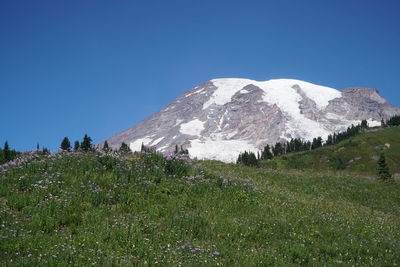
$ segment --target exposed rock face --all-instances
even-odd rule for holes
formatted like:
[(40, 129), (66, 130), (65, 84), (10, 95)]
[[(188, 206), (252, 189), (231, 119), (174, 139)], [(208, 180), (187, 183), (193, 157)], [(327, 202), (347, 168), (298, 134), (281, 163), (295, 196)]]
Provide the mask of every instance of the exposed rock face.
[(139, 150), (142, 144), (154, 147), (162, 152), (168, 153), (174, 151), (175, 145), (182, 146), (189, 150), (189, 154), (193, 157), (222, 160), (228, 162), (235, 161), (239, 152), (246, 150), (257, 151), (267, 144), (272, 144), (294, 138), (300, 138), (308, 140), (318, 136), (326, 138), (328, 134), (346, 129), (349, 125), (358, 123), (363, 119), (367, 119), (373, 125), (379, 124), (382, 118), (386, 119), (396, 114), (400, 114), (400, 109), (387, 103), (376, 90), (368, 88), (349, 88), (341, 92), (337, 90), (297, 80), (284, 79), (261, 82), (245, 79), (215, 79), (198, 86), (181, 96), (175, 101), (162, 110), (131, 128), (116, 135), (107, 140), (110, 146), (117, 148), (124, 142), (130, 145), (132, 150)]

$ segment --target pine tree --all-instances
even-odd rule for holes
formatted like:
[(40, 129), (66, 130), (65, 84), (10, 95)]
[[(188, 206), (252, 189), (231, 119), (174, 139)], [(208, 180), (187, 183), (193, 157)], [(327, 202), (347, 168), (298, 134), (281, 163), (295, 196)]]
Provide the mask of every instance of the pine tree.
[(50, 150), (47, 148), (43, 147), (42, 149), (42, 153), (43, 155), (47, 155), (50, 154)]
[(74, 143), (74, 151), (78, 151), (80, 147), (80, 144), (78, 140), (77, 139)]
[(4, 145), (3, 152), (5, 161), (7, 161), (11, 160), (11, 153), (9, 148), (8, 141), (6, 141)]
[(123, 142), (122, 141), (121, 147), (120, 145), (119, 151), (123, 153), (127, 153), (131, 152), (131, 150), (127, 144)]
[(316, 137), (318, 138), (313, 138), (312, 145), (312, 149), (314, 149), (318, 148), (322, 146), (322, 138), (320, 137)]
[(261, 154), (261, 159), (272, 159), (273, 156), (271, 152), (270, 146), (267, 144), (264, 148), (264, 149)]
[(85, 134), (82, 142), (80, 146), (80, 148), (84, 151), (90, 151), (92, 147), (92, 139), (86, 134)]
[(65, 136), (61, 143), (60, 148), (65, 151), (70, 151), (71, 147), (69, 139), (66, 137)]
[(283, 146), (282, 144), (278, 142), (278, 144), (277, 142), (273, 148), (272, 147), (273, 155), (274, 156), (278, 156), (282, 154), (283, 154), (284, 150)]
[(328, 137), (325, 144), (324, 145), (326, 146), (334, 144), (333, 143), (333, 139), (332, 135), (328, 135)]
[(361, 123), (361, 128), (363, 129), (367, 129), (369, 127), (368, 124), (367, 120), (362, 120)]
[(396, 115), (392, 117), (387, 121), (387, 125), (390, 126), (399, 126), (400, 124), (400, 115)]
[(102, 150), (107, 153), (108, 152), (110, 151), (110, 148), (108, 144), (107, 139), (104, 143), (103, 148)]
[(389, 169), (386, 162), (385, 156), (383, 151), (382, 151), (379, 158), (378, 163), (377, 169), (379, 181), (380, 180), (384, 182), (388, 182), (392, 181), (392, 177), (389, 171)]
[(40, 149), (39, 143), (37, 143), (36, 150), (39, 151)]

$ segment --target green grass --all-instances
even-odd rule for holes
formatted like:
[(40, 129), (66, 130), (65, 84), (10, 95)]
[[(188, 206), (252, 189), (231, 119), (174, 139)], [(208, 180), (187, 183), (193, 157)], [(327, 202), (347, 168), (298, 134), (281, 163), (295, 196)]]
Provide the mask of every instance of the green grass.
[(78, 153), (43, 156), (31, 161), (0, 171), (0, 262), (2, 266), (17, 266), (114, 265), (223, 266), (255, 266), (326, 265), (391, 266), (400, 263), (400, 183), (384, 184), (366, 179), (315, 174), (284, 174), (272, 170), (246, 167), (212, 161), (200, 161), (185, 163), (179, 161), (169, 162), (159, 156), (148, 154), (125, 157)]
[(400, 174), (400, 127), (391, 127), (372, 132), (363, 133), (343, 141), (335, 145), (323, 147), (315, 150), (295, 153), (289, 153), (285, 155), (277, 157), (269, 161), (264, 161), (260, 164), (264, 167), (283, 170), (292, 169), (309, 170), (323, 172), (329, 171), (336, 172), (341, 172), (364, 175), (375, 176), (376, 174), (377, 162), (381, 149), (384, 149), (388, 165), (391, 172)]

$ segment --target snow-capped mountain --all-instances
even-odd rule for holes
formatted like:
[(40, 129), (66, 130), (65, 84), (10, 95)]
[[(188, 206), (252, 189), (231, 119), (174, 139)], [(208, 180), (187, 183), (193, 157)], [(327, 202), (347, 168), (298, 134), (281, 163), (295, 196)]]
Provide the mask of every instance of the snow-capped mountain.
[(110, 146), (118, 149), (122, 142), (128, 143), (132, 150), (136, 151), (140, 150), (142, 144), (155, 147), (159, 151), (167, 153), (174, 151), (176, 145), (181, 146), (189, 151), (190, 156), (200, 159), (214, 159), (230, 162), (235, 161), (239, 153), (244, 150), (257, 152), (265, 145), (297, 138), (308, 140), (320, 136), (325, 139), (330, 133), (344, 130), (352, 124), (357, 124), (363, 119), (367, 119), (370, 126), (379, 125), (382, 118), (386, 119), (396, 114), (400, 114), (400, 108), (390, 105), (376, 90), (368, 88), (351, 88), (341, 91), (331, 88), (293, 79), (277, 79), (265, 81), (257, 81), (246, 79), (228, 78), (226, 79), (214, 79), (198, 86), (181, 96), (175, 101), (157, 113), (134, 126), (114, 136), (107, 140)]

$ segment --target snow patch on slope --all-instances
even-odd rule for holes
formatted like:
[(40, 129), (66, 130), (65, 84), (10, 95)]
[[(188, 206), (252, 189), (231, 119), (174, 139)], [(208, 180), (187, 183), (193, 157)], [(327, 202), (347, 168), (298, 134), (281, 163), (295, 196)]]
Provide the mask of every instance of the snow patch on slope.
[(151, 145), (154, 145), (152, 146), (156, 145), (161, 142), (164, 138), (165, 137), (161, 137), (151, 142)]
[(220, 160), (224, 162), (235, 162), (240, 152), (251, 151), (257, 153), (258, 149), (253, 145), (244, 140), (210, 140), (212, 139), (201, 140), (195, 139), (197, 140), (191, 140), (191, 146), (188, 150), (191, 157), (199, 159), (209, 159)]
[(152, 136), (146, 136), (148, 137), (141, 138), (136, 140), (132, 142), (131, 142), (129, 146), (132, 151), (141, 151), (141, 147), (143, 143), (143, 145), (148, 145), (153, 141)]
[(382, 125), (380, 121), (376, 121), (371, 118), (367, 120), (369, 128), (370, 127), (375, 127), (380, 126)]
[(268, 102), (273, 104), (277, 104), (281, 107), (283, 107), (279, 105), (285, 105), (290, 104), (290, 110), (299, 109), (298, 103), (302, 98), (293, 87), (294, 85), (298, 85), (308, 98), (312, 99), (316, 104), (319, 109), (323, 109), (328, 105), (330, 100), (341, 96), (341, 92), (335, 89), (323, 86), (315, 85), (314, 84), (298, 80), (290, 79), (276, 79), (263, 82), (257, 82), (254, 84), (264, 90), (264, 99)]
[(180, 132), (183, 134), (185, 134), (199, 136), (204, 129), (204, 122), (201, 121), (197, 119), (195, 119), (186, 123), (182, 123), (180, 126)]
[(237, 79), (234, 78), (230, 79), (217, 79), (211, 80), (211, 81), (217, 89), (211, 96), (208, 101), (204, 103), (203, 108), (204, 110), (213, 104), (219, 105), (223, 105), (226, 103), (230, 102), (233, 95), (238, 91), (247, 85), (252, 83), (254, 81), (247, 79)]

